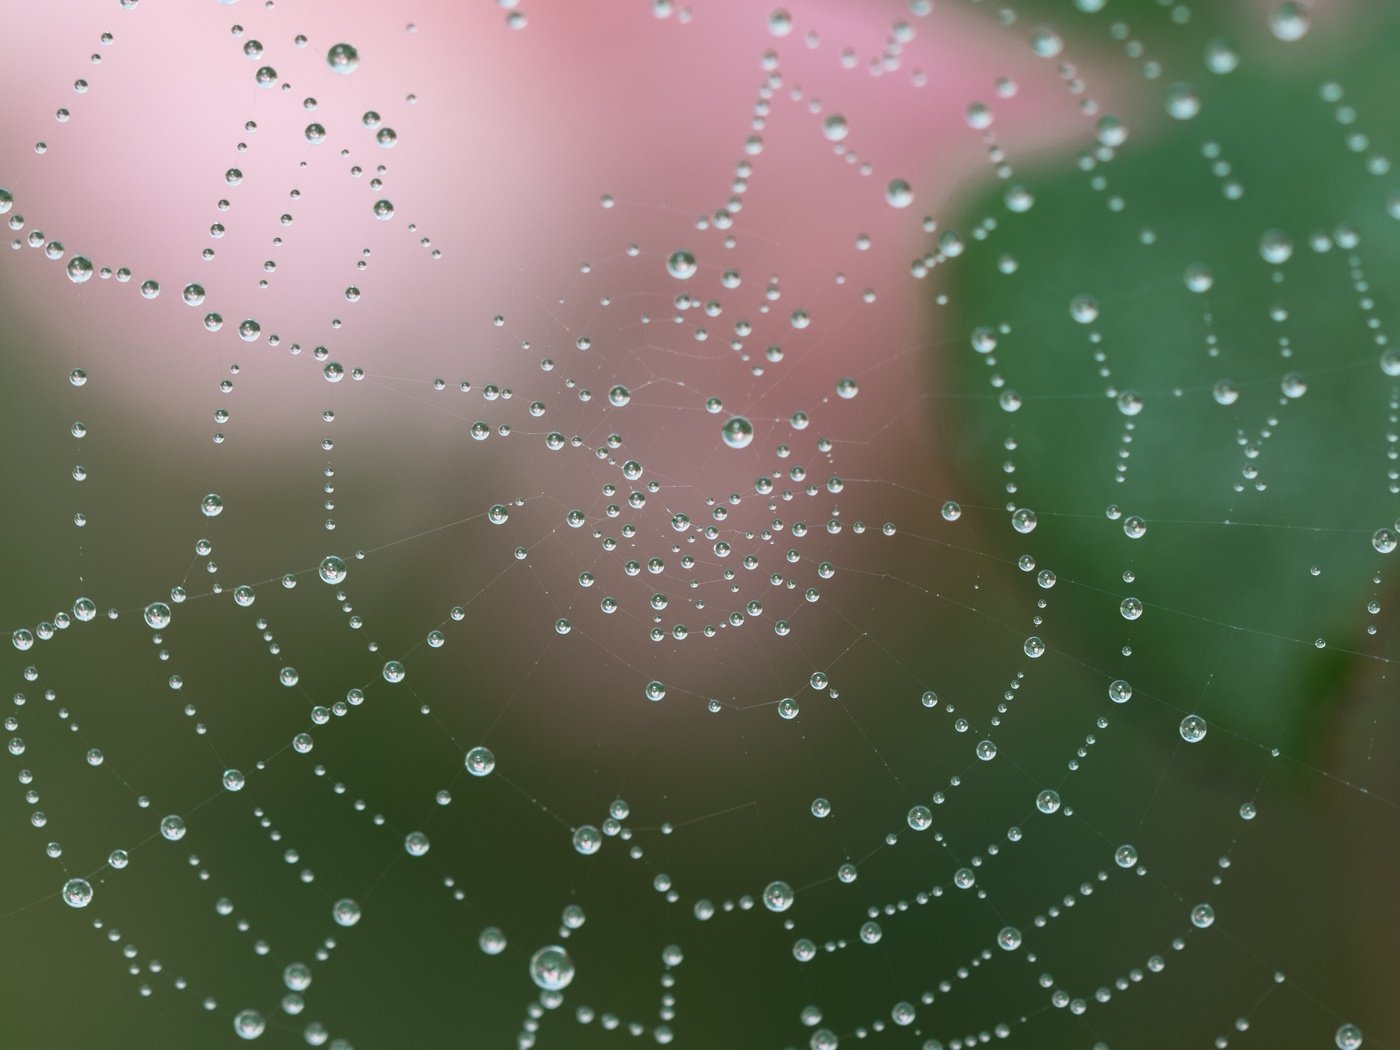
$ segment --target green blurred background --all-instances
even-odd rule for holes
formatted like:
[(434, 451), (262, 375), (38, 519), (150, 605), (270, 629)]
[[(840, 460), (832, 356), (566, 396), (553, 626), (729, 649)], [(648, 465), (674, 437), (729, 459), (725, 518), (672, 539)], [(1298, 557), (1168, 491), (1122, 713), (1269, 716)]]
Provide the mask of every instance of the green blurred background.
[[(824, 503), (767, 505), (744, 473), (736, 529), (807, 516), (813, 534), (779, 539), (754, 575), (769, 606), (757, 631), (652, 645), (643, 598), (612, 619), (594, 611), (600, 593), (651, 591), (561, 529), (563, 510), (583, 500), (602, 529), (592, 453), (477, 465), (417, 400), (338, 396), (334, 457), (318, 447), (325, 385), (279, 358), (238, 378), (245, 405), (272, 418), (282, 396), (308, 407), (281, 437), (195, 449), (172, 437), (204, 425), (210, 396), (171, 387), (167, 416), (73, 389), (66, 379), (73, 331), (4, 285), (0, 425), (11, 497), (0, 504), (0, 591), (16, 627), (99, 581), (121, 615), (71, 627), (3, 663), (22, 747), (5, 797), (0, 1044), (24, 1048), (237, 1046), (231, 1015), (252, 1006), (269, 1019), (260, 1046), (305, 1046), (311, 1020), (358, 1048), (514, 1046), (537, 998), (526, 965), (537, 946), (565, 943), (579, 969), (561, 1007), (541, 1013), (538, 1047), (652, 1043), (660, 1020), (679, 1046), (798, 1047), (813, 1037), (800, 1012), (814, 1003), (842, 1044), (971, 1046), (1005, 1023), (1015, 1044), (1039, 1047), (1330, 1046), (1340, 1024), (1359, 1024), (1369, 1047), (1400, 1046), (1395, 987), (1400, 798), (1390, 562), (1371, 537), (1395, 522), (1400, 385), (1376, 363), (1400, 302), (1395, 175), (1367, 165), (1396, 146), (1400, 10), (1358, 1), (1287, 48), (1268, 33), (1269, 7), (1110, 2), (1099, 12), (1043, 0), (1003, 27), (1022, 47), (1036, 24), (1053, 20), (1070, 47), (1126, 79), (1126, 144), (1101, 155), (1085, 121), (1082, 147), (1011, 158), (1035, 205), (1016, 214), (992, 175), (964, 185), (940, 224), (965, 244), (918, 285), (920, 381), (845, 437), (868, 477), (848, 477), (840, 516), (868, 529), (823, 535)], [(672, 554), (671, 500), (726, 493), (705, 457), (681, 454), (645, 514), (628, 558)], [(630, 835), (585, 858), (569, 847), (571, 828), (602, 822), (620, 797)], [(157, 643), (139, 610), (179, 582), (190, 593)], [(303, 1013), (282, 1010), (281, 969), (296, 959), (314, 970)], [(91, 478), (72, 496), (70, 423), (80, 416), (100, 439), (81, 447)], [(97, 896), (85, 912), (65, 908), (55, 893), (66, 873), (89, 876)], [(670, 403), (654, 402), (656, 425), (628, 447), (664, 459)], [(500, 762), (489, 778), (464, 775), (462, 750), (485, 740)], [(351, 560), (343, 598), (312, 570), (332, 550)], [(1181, 79), (1195, 86), (1200, 114), (1176, 121), (1164, 101)], [(775, 877), (798, 889), (785, 916), (752, 902)], [(318, 728), (307, 713), (354, 688), (366, 699)], [(1240, 68), (1212, 74), (1203, 55), (1215, 38), (1231, 40)], [(365, 909), (353, 930), (330, 924), (331, 902), (348, 895)], [(1260, 258), (1261, 237), (1277, 228), (1294, 248), (1277, 267)], [(598, 446), (607, 429), (576, 404), (563, 417)], [(191, 830), (178, 845), (155, 834), (163, 813), (182, 812)], [(518, 495), (509, 530), (485, 524), (482, 508)], [(1207, 740), (1185, 745), (1176, 727), (1187, 712), (1208, 720)], [(813, 480), (844, 471), (841, 440), (831, 466), (803, 446)], [(622, 1019), (616, 1031), (573, 1019), (581, 1003)], [(792, 406), (775, 384), (754, 405), (780, 419)], [(197, 500), (216, 485), (229, 509), (206, 522)], [(912, 833), (903, 814), (931, 804), (935, 830)], [(220, 790), (218, 772), (234, 766), (250, 779), (239, 795)], [(476, 947), (486, 925), (507, 933), (501, 957)], [(1118, 844), (1133, 843), (1146, 873), (1115, 867)], [(649, 359), (652, 378), (712, 367)], [(560, 911), (572, 902), (588, 920), (561, 940)], [(1215, 908), (1215, 926), (1194, 931), (1188, 913), (1200, 901)], [(661, 949), (673, 943), (685, 953), (666, 988)], [(798, 964), (795, 939), (840, 947)], [(1010, 528), (1011, 506), (1036, 510), (1033, 533)], [(601, 584), (575, 602), (576, 575), (596, 566)], [(79, 508), (94, 519), (76, 550), (68, 522)], [(834, 699), (803, 685), (813, 668), (828, 671)], [(1097, 301), (1093, 324), (1070, 317), (1076, 295)], [(239, 609), (226, 590), (247, 580), (259, 599)], [(1053, 817), (1033, 808), (1047, 786), (1065, 802)], [(211, 536), (217, 573), (192, 549), (194, 535)], [(1018, 952), (995, 947), (1006, 924), (1025, 935)], [(432, 839), (422, 859), (401, 846), (415, 829)], [(401, 686), (379, 674), (389, 657), (410, 668)], [(860, 943), (871, 908), (884, 929), (878, 944)], [(791, 641), (771, 633), (782, 608), (798, 627)], [(908, 1028), (889, 1019), (898, 1000), (918, 1006)], [(793, 593), (761, 580), (775, 570), (802, 582)], [(1132, 681), (1129, 704), (1108, 701), (1115, 678)], [(773, 712), (780, 695), (799, 698), (795, 721)], [(1187, 288), (1192, 265), (1210, 269), (1208, 290)], [(668, 683), (665, 703), (642, 699), (651, 678)], [(115, 847), (131, 852), (127, 870), (102, 867)], [(306, 756), (286, 743), (304, 729), (317, 741)], [(1146, 607), (1132, 623), (1118, 613), (1128, 595)], [(998, 757), (978, 762), (973, 744), (990, 736)], [(991, 355), (971, 345), (982, 328), (997, 335)], [(1141, 394), (1140, 413), (1119, 410), (1121, 391)], [(1281, 392), (1289, 372), (1307, 381), (1299, 398)], [(1124, 535), (1126, 516), (1146, 519), (1143, 538)], [(1239, 388), (1229, 405), (1212, 395), (1222, 379)], [(548, 630), (562, 610), (575, 622), (568, 636)], [(1005, 9), (967, 5), (991, 26)], [(1088, 1009), (1052, 1006), (1059, 988)], [(990, 97), (993, 67), (968, 97)], [(274, 684), (291, 661), (300, 687)], [(815, 424), (840, 427), (823, 402)]]

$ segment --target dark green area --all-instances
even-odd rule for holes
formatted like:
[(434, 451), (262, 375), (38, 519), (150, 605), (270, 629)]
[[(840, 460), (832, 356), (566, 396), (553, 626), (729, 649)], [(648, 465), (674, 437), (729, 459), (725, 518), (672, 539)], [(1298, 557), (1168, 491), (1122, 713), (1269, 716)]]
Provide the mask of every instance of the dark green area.
[[(1395, 593), (1387, 559), (1372, 548), (1371, 532), (1395, 525), (1393, 381), (1381, 371), (1376, 337), (1400, 306), (1400, 227), (1386, 212), (1397, 179), (1368, 172), (1367, 159), (1395, 147), (1392, 99), (1400, 93), (1394, 10), (1329, 63), (1344, 93), (1340, 101), (1323, 100), (1321, 71), (1277, 65), (1277, 44), (1242, 54), (1240, 69), (1228, 75), (1196, 74), (1202, 112), (1186, 122), (1150, 112), (1109, 163), (1015, 172), (1036, 196), (1030, 212), (1010, 215), (997, 192), (974, 203), (969, 216), (997, 215), (999, 228), (948, 268), (951, 307), (962, 331), (1003, 326), (992, 369), (965, 341), (943, 359), (950, 390), (983, 395), (994, 372), (1024, 399), (1019, 411), (1007, 415), (993, 397), (954, 400), (951, 448), (982, 503), (1003, 501), (1003, 438), (1016, 438), (1015, 505), (1037, 509), (1041, 526), (1021, 544), (1047, 566), (1094, 567), (1074, 581), (1098, 594), (1097, 611), (1076, 623), (1066, 647), (1083, 656), (1133, 644), (1131, 680), (1175, 707), (1204, 713), (1244, 736), (1315, 758), (1325, 746), (1331, 706), (1362, 658), (1383, 652), (1363, 631), (1375, 621), (1358, 598), (1374, 572), (1376, 601)], [(1260, 237), (1275, 228), (1292, 240), (1292, 257), (1278, 268), (1261, 259)], [(1139, 391), (1144, 402), (1125, 446), (1123, 415), (1108, 391)], [(1105, 513), (1110, 504), (1147, 519), (1148, 536), (1134, 542)], [(1183, 274), (1193, 263), (1207, 266), (1214, 282), (1203, 295), (1188, 290)], [(1070, 301), (1091, 295), (1101, 311), (1092, 325), (1070, 319)], [(1115, 612), (1128, 594), (1145, 602), (1144, 618), (1131, 625)], [(1300, 372), (1308, 387), (1301, 399), (1282, 396), (1282, 377)], [(1211, 388), (1225, 379), (1240, 391), (1232, 405), (1217, 404)], [(1370, 147), (1356, 153), (1345, 140), (1354, 131), (1370, 133)], [(1003, 252), (1015, 257), (1019, 269), (1009, 277), (996, 268)], [(1101, 350), (1112, 377), (1100, 378), (1093, 352)], [(1222, 193), (1229, 179), (1244, 187), (1238, 200)], [(1342, 106), (1355, 106), (1354, 123), (1337, 121)], [(1149, 98), (1165, 95), (1166, 81), (1148, 85)], [(1327, 238), (1327, 251), (1313, 250), (1314, 234)], [(1113, 481), (1119, 463), (1128, 466), (1123, 484)]]

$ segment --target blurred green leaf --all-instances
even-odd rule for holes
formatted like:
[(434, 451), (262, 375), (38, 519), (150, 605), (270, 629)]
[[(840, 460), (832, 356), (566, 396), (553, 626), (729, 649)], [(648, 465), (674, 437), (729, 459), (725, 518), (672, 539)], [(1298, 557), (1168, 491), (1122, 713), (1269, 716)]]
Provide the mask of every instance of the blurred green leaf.
[[(1194, 119), (1175, 121), (1161, 108), (1114, 153), (1097, 143), (1086, 118), (1085, 150), (1074, 163), (1013, 175), (1036, 199), (1024, 215), (1008, 211), (1002, 186), (970, 207), (967, 224), (995, 215), (996, 229), (945, 265), (956, 343), (938, 351), (950, 453), (994, 534), (1045, 566), (1096, 566), (1100, 575), (1058, 582), (1044, 617), (1048, 644), (1183, 711), (1195, 710), (1246, 739), (1308, 753), (1323, 709), (1357, 661), (1381, 653), (1365, 625), (1379, 621), (1356, 596), (1379, 571), (1374, 600), (1392, 587), (1392, 559), (1372, 548), (1371, 531), (1396, 524), (1396, 382), (1377, 365), (1384, 335), (1400, 304), (1400, 225), (1386, 215), (1397, 181), (1381, 161), (1397, 143), (1385, 100), (1397, 97), (1393, 17), (1334, 63), (1346, 76), (1334, 85), (1311, 70), (1267, 69), (1247, 51), (1236, 73), (1194, 77), (1202, 107)], [(1288, 237), (1292, 257), (1272, 266), (1261, 255), (1261, 239), (1275, 229)], [(1036, 509), (1037, 531), (1017, 537), (1002, 504)], [(1099, 315), (1087, 325), (1070, 317), (1077, 296), (1092, 297)], [(998, 345), (986, 356), (969, 345), (977, 328), (992, 330)], [(1129, 623), (1117, 610), (1128, 595), (1145, 603), (1143, 618)], [(1192, 292), (1185, 276), (1192, 265), (1209, 270), (1209, 290)], [(1141, 394), (1141, 411), (1129, 417), (1117, 402), (1125, 390)], [(1307, 391), (1295, 399), (1281, 389), (1288, 373), (1299, 373)], [(1212, 389), (1223, 380), (1239, 389), (1236, 402), (1220, 404)], [(1121, 518), (1143, 516), (1147, 535), (1130, 540)], [(998, 399), (1004, 389), (1020, 394), (1020, 409), (1008, 413)], [(1147, 92), (1164, 99), (1169, 85), (1150, 81)]]

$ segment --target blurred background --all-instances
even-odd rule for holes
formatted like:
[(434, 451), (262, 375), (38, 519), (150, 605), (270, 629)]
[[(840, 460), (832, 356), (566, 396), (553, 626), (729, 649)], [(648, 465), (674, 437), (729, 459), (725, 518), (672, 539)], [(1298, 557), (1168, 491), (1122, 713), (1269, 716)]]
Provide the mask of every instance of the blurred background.
[[(0, 201), (13, 249), (0, 254), (0, 422), (10, 497), (0, 502), (9, 785), (0, 802), (3, 1045), (20, 1047), (485, 1046), (965, 1047), (1400, 1046), (1394, 878), (1400, 859), (1393, 560), (1400, 526), (1397, 179), (1400, 8), (1389, 2), (1175, 4), (1137, 0), (750, 3), (746, 0), (376, 4), (56, 1), (9, 10), (0, 50)], [(567, 950), (572, 981), (546, 989), (530, 960), (549, 944)], [(483, 777), (464, 766), (479, 745), (496, 761)], [(764, 904), (775, 881), (794, 891), (786, 911)]]

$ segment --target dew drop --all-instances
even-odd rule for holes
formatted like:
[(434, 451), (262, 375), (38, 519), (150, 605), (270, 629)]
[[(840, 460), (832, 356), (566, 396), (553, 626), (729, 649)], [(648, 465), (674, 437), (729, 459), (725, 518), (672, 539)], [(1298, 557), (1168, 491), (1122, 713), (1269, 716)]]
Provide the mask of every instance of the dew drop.
[(676, 250), (667, 258), (666, 267), (669, 274), (676, 279), (686, 280), (694, 276), (698, 268), (695, 256), (687, 250)]
[(1206, 721), (1198, 715), (1190, 714), (1182, 719), (1179, 728), (1179, 732), (1182, 739), (1188, 743), (1197, 743), (1205, 738), (1208, 729)]
[(85, 908), (92, 901), (93, 891), (91, 884), (87, 880), (80, 878), (73, 878), (65, 882), (62, 889), (62, 896), (66, 904), (73, 908)]
[(725, 444), (731, 448), (740, 449), (747, 447), (753, 441), (754, 433), (752, 424), (744, 417), (735, 416), (730, 418), (724, 425), (722, 429), (722, 437)]
[(358, 67), (359, 59), (357, 49), (347, 43), (338, 43), (331, 47), (327, 54), (327, 62), (331, 70), (337, 74), (346, 75), (352, 72)]
[(1306, 35), (1310, 27), (1310, 15), (1307, 6), (1299, 0), (1281, 0), (1272, 10), (1269, 17), (1269, 26), (1272, 33), (1279, 40), (1285, 42), (1296, 42)]
[(245, 1040), (251, 1040), (259, 1038), (264, 1032), (266, 1027), (263, 1015), (254, 1009), (244, 1009), (236, 1014), (233, 1020), (234, 1032), (241, 1038)]
[(768, 910), (774, 912), (783, 912), (789, 909), (794, 902), (795, 896), (793, 889), (788, 883), (781, 881), (773, 881), (766, 886), (763, 892), (763, 903)]
[(493, 753), (487, 748), (483, 746), (475, 746), (466, 753), (464, 764), (468, 773), (476, 777), (484, 777), (488, 775), (494, 770), (496, 761)]
[(894, 208), (902, 209), (907, 207), (913, 202), (913, 194), (911, 186), (905, 179), (894, 179), (887, 184), (885, 194), (887, 203)]
[(541, 948), (532, 955), (529, 965), (530, 975), (536, 985), (546, 991), (558, 991), (568, 986), (573, 979), (575, 971), (574, 965), (568, 954), (562, 947), (552, 945)]

